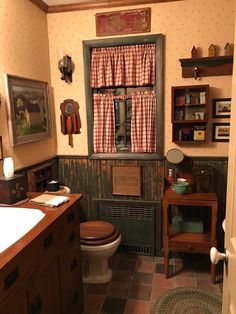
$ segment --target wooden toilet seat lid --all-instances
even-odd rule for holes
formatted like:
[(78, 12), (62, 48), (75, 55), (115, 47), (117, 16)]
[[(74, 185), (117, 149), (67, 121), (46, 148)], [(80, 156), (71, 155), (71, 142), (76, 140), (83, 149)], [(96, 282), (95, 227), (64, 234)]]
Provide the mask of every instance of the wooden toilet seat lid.
[(103, 221), (90, 221), (86, 222), (80, 223), (80, 236), (81, 240), (97, 241), (98, 240), (106, 239), (111, 237), (117, 232), (116, 229), (111, 223)]

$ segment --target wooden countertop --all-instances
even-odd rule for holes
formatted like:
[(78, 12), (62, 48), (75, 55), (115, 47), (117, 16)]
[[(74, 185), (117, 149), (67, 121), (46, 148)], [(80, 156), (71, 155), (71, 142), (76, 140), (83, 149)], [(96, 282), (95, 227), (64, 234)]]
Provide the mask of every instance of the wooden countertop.
[[(46, 214), (44, 218), (26, 234), (12, 245), (0, 254), (0, 270), (11, 260), (18, 254), (34, 240), (38, 236), (46, 229), (57, 219), (71, 206), (78, 202), (82, 195), (80, 194), (66, 194), (70, 199), (69, 201), (57, 207), (49, 207), (45, 206), (31, 203), (28, 201), (16, 207), (28, 208), (32, 208), (39, 209)], [(31, 192), (26, 195), (31, 199), (42, 194), (43, 193)]]
[(206, 200), (212, 201), (216, 201), (217, 199), (217, 197), (215, 193), (194, 193), (192, 192), (184, 194), (178, 194), (173, 190), (169, 188), (170, 189), (165, 190), (164, 195), (164, 196), (166, 199), (185, 200), (201, 200), (208, 201)]

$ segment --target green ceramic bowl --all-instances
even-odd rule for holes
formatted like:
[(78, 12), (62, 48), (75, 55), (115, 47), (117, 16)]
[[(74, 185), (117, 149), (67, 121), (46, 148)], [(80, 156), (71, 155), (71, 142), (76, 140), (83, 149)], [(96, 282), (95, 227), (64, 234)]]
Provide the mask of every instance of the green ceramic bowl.
[(175, 192), (178, 194), (183, 194), (187, 193), (189, 185), (189, 183), (187, 182), (176, 182), (178, 183), (174, 183), (173, 187), (174, 187)]

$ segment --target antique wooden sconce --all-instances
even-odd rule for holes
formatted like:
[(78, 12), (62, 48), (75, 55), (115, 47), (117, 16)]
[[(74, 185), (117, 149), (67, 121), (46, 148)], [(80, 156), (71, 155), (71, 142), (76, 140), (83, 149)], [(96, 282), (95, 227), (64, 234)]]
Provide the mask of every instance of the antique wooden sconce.
[(81, 123), (79, 112), (79, 104), (75, 101), (71, 99), (66, 99), (60, 104), (61, 116), (60, 115), (61, 121), (61, 132), (64, 134), (68, 134), (69, 138), (69, 145), (73, 147), (73, 143), (72, 134), (78, 134), (80, 133)]

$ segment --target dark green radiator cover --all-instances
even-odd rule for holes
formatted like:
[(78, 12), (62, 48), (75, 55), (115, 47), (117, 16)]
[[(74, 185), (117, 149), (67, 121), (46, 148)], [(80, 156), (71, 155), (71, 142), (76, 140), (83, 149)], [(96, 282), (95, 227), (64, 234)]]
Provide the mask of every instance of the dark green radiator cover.
[(124, 252), (129, 253), (140, 255), (146, 255), (155, 256), (155, 206), (141, 205), (136, 205), (132, 203), (124, 205), (118, 202), (112, 203), (101, 201), (96, 203), (98, 218), (100, 220), (108, 221), (115, 225), (121, 233), (122, 239), (119, 250)]

